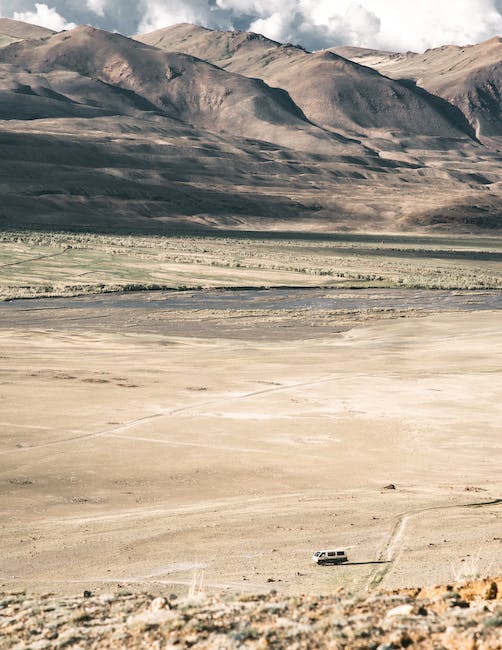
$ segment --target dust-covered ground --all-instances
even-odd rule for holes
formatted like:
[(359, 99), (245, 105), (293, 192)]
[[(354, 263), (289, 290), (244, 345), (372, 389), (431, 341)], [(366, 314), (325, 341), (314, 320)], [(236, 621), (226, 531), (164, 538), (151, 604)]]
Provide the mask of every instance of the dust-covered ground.
[[(327, 311), (179, 309), (156, 315), (155, 327), (142, 329), (131, 310), (107, 309), (102, 305), (48, 312), (30, 300), (30, 308), (13, 316), (3, 308), (0, 323), (0, 486), (2, 501), (0, 587), (66, 593), (123, 589), (175, 592), (185, 596), (189, 590), (259, 592), (273, 588), (285, 593), (329, 593), (340, 585), (356, 591), (445, 582), (471, 575), (500, 573), (502, 533), (501, 514), (502, 319), (500, 310), (441, 312), (387, 309)], [(347, 548), (350, 563), (333, 568), (312, 566), (311, 553), (330, 546)]]

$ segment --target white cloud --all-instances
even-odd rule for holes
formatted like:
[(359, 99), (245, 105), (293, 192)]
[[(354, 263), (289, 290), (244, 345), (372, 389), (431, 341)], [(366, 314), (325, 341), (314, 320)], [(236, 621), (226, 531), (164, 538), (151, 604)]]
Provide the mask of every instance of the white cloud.
[[(381, 25), (380, 20), (377, 15), (358, 2), (348, 2), (340, 0), (336, 3), (326, 2), (322, 0), (296, 0), (290, 2), (289, 11), (283, 11), (284, 3), (274, 0), (266, 4), (277, 10), (266, 17), (261, 17), (250, 24), (250, 29), (275, 40), (301, 43), (313, 49), (342, 42), (344, 44), (363, 45), (378, 35)], [(238, 0), (242, 11), (244, 0)], [(228, 4), (233, 0), (219, 0)]]
[(35, 11), (14, 12), (13, 17), (14, 19), (48, 28), (57, 31), (72, 29), (77, 25), (67, 21), (63, 16), (59, 14), (55, 8), (50, 8), (45, 4), (37, 3), (35, 6)]
[(399, 0), (364, 0), (361, 4), (379, 18), (381, 24), (378, 33), (372, 34), (362, 29), (358, 33), (369, 40), (369, 46), (377, 46), (392, 49), (404, 50), (408, 49), (421, 50), (446, 44), (465, 44), (479, 42), (502, 32), (502, 17), (495, 0), (415, 0), (411, 2), (403, 2)]
[(211, 6), (208, 0), (170, 0), (168, 3), (163, 0), (143, 0), (144, 12), (138, 30), (140, 32), (148, 32), (178, 23), (192, 23), (214, 28), (227, 29), (232, 27), (231, 23), (226, 18), (226, 12), (222, 11), (217, 7)]
[(86, 6), (94, 13), (99, 16), (104, 16), (105, 10), (108, 4), (108, 0), (86, 0)]
[(90, 23), (108, 30), (116, 30), (129, 34), (155, 29), (181, 22), (191, 22), (214, 28), (227, 29), (252, 29), (277, 40), (300, 43), (311, 49), (318, 49), (332, 45), (348, 44), (397, 50), (421, 50), (449, 43), (464, 44), (478, 42), (502, 33), (502, 0), (51, 0), (50, 4), (33, 4), (34, 0), (0, 0), (0, 14), (62, 29), (73, 23)]
[(294, 40), (303, 43), (312, 48), (338, 44), (347, 44), (370, 47), (403, 50), (413, 49), (420, 50), (449, 43), (463, 44), (481, 41), (502, 32), (502, 17), (499, 4), (494, 0), (418, 0), (411, 2), (403, 0), (298, 0), (284, 3), (279, 0), (218, 0), (219, 5), (239, 13), (257, 12), (260, 16), (251, 24), (251, 28), (277, 40)]
[(262, 34), (271, 39), (276, 40), (281, 40), (285, 41), (289, 40), (288, 36), (286, 35), (289, 28), (288, 21), (285, 21), (283, 16), (279, 12), (275, 12), (270, 16), (266, 18), (259, 18), (250, 24), (250, 30), (254, 32)]

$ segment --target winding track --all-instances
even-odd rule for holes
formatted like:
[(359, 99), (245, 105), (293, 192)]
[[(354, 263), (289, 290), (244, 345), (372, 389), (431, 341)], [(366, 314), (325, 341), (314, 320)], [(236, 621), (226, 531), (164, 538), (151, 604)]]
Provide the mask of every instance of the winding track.
[(430, 507), (404, 512), (397, 519), (389, 537), (378, 557), (378, 561), (383, 563), (370, 575), (367, 585), (366, 590), (371, 591), (377, 588), (383, 581), (394, 565), (402, 549), (401, 544), (405, 535), (408, 524), (410, 520), (424, 513), (433, 511), (463, 508), (474, 508), (498, 505), (502, 505), (502, 499), (496, 499), (484, 502), (476, 502), (472, 503)]

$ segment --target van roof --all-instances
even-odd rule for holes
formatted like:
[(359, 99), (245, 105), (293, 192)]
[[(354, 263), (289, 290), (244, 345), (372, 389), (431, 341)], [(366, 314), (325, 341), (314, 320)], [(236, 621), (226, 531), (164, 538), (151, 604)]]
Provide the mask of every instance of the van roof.
[(346, 553), (346, 550), (342, 548), (331, 548), (327, 549), (320, 549), (317, 551), (315, 552), (342, 552)]

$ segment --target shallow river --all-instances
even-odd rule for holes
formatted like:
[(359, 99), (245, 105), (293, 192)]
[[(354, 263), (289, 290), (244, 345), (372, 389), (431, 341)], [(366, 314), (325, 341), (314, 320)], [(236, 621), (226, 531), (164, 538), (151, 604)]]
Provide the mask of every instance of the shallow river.
[(319, 310), (356, 310), (387, 309), (394, 310), (413, 309), (429, 311), (469, 311), (502, 309), (502, 291), (443, 291), (399, 289), (382, 290), (298, 289), (285, 288), (268, 290), (260, 289), (182, 291), (166, 291), (106, 294), (72, 298), (52, 298), (16, 301), (0, 303), (0, 319), (8, 319), (10, 313), (22, 311), (98, 309), (102, 307), (107, 309), (172, 310), (294, 310), (302, 309)]

